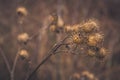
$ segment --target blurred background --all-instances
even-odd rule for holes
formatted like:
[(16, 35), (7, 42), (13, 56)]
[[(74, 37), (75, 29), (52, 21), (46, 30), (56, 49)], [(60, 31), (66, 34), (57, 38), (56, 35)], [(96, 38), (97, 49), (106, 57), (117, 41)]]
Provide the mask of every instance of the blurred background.
[[(101, 62), (97, 60), (93, 59), (83, 56), (79, 55), (63, 54), (58, 54), (54, 56), (51, 57), (39, 70), (33, 77), (34, 78), (30, 80), (120, 80), (120, 34), (119, 36), (120, 28), (120, 8), (119, 10), (120, 4), (120, 0), (0, 0), (0, 45), (6, 56), (10, 64), (11, 68), (19, 47), (19, 44), (17, 40), (17, 35), (21, 33), (21, 32), (25, 32), (29, 34), (31, 36), (35, 34), (35, 33), (39, 31), (40, 35), (31, 40), (28, 45), (27, 43), (26, 49), (28, 50), (30, 57), (30, 66), (28, 69), (28, 62), (29, 61), (25, 60), (18, 59), (17, 65), (15, 71), (15, 80), (24, 80), (27, 75), (34, 69), (47, 53), (51, 48), (58, 40), (58, 36), (54, 33), (49, 31), (48, 26), (46, 19), (46, 17), (50, 15), (51, 13), (56, 12), (61, 16), (65, 24), (77, 24), (83, 21), (91, 18), (95, 18), (96, 19), (100, 22), (101, 30), (105, 35), (104, 45), (110, 52), (105, 61)], [(19, 26), (18, 22), (18, 18), (16, 14), (16, 10), (19, 6), (23, 6), (27, 9), (28, 13), (27, 17), (24, 19), (24, 23), (22, 25), (22, 30)], [(2, 56), (0, 55), (0, 80), (10, 80), (10, 75), (7, 68)]]

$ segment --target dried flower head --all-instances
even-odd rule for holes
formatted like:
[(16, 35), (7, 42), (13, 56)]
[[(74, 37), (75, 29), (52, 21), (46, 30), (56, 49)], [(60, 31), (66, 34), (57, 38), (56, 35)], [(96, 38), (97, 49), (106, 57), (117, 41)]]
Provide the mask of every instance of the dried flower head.
[(21, 58), (22, 59), (28, 59), (29, 55), (30, 54), (26, 51), (28, 50), (23, 49), (21, 51), (20, 49), (19, 55)]
[(97, 54), (96, 53), (94, 50), (88, 49), (87, 54), (88, 56), (93, 57)]
[(58, 17), (59, 16), (55, 13), (52, 13), (49, 18), (51, 20), (51, 24), (57, 25)]
[(80, 27), (79, 24), (76, 24), (72, 26), (72, 31), (77, 32), (79, 32)]
[(19, 34), (17, 38), (19, 42), (21, 42), (26, 43), (29, 39), (29, 35), (26, 33), (21, 33), (23, 34)]
[(67, 32), (71, 32), (72, 30), (71, 26), (69, 25), (68, 25), (64, 27), (64, 31)]
[(56, 30), (56, 26), (54, 25), (50, 25), (49, 30), (53, 32)]
[(70, 25), (66, 25), (64, 28), (64, 31), (67, 32), (71, 32), (71, 26)]
[(72, 35), (73, 44), (74, 43), (79, 44), (83, 41), (82, 40), (78, 34), (76, 34)]
[(23, 17), (23, 16), (27, 16), (28, 13), (26, 8), (22, 6), (21, 6), (17, 8), (16, 12), (18, 16)]
[(89, 35), (88, 38), (88, 45), (91, 46), (95, 46), (100, 43), (103, 39), (103, 35), (102, 35), (98, 33), (94, 33), (96, 34)]
[(50, 22), (53, 22), (54, 21), (54, 17), (51, 15), (49, 15), (48, 18)]
[(86, 76), (87, 77), (91, 80), (94, 80), (95, 78), (95, 76), (91, 73), (87, 71), (83, 71), (82, 74), (82, 76)]
[(97, 21), (93, 20), (89, 20), (89, 21), (85, 23), (82, 25), (81, 25), (83, 30), (86, 32), (92, 32), (93, 30), (97, 30), (99, 27)]
[(102, 48), (104, 47), (100, 48), (99, 53), (96, 57), (102, 59), (107, 55), (108, 51), (104, 48)]

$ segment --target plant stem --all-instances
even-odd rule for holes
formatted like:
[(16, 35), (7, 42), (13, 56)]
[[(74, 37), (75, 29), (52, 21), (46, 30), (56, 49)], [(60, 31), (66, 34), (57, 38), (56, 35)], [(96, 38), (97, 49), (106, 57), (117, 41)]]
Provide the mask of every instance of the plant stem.
[(68, 38), (68, 36), (66, 37), (61, 41), (54, 45), (52, 49), (48, 52), (48, 54), (39, 64), (28, 77), (26, 80), (30, 80), (31, 78), (37, 71), (41, 66), (42, 65), (54, 54), (56, 54), (55, 51), (56, 53), (57, 49), (63, 45), (67, 45), (63, 43), (65, 42), (64, 41)]
[(10, 74), (11, 72), (10, 65), (2, 49), (1, 48), (0, 46), (0, 52), (4, 60), (6, 65), (9, 72)]
[(60, 45), (56, 45), (48, 54), (40, 63), (33, 71), (27, 79), (28, 80), (32, 79), (31, 78), (36, 72), (40, 67), (40, 66), (46, 62), (53, 54), (62, 44), (58, 44)]
[(14, 80), (14, 72), (12, 70), (10, 73), (10, 80)]
[[(19, 57), (19, 54), (17, 53), (15, 58), (11, 72), (10, 76), (11, 74), (11, 80), (15, 80), (14, 79), (15, 68)], [(19, 51), (18, 50), (18, 52), (19, 52)]]

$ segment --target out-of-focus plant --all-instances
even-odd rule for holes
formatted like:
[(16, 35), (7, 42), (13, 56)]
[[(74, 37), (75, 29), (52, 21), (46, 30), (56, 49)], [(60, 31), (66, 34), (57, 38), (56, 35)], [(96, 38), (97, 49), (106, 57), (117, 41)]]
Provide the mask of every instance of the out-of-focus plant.
[(70, 80), (99, 80), (94, 74), (86, 70), (84, 71), (80, 72), (82, 73), (77, 73), (77, 72), (72, 74), (72, 77), (71, 75)]

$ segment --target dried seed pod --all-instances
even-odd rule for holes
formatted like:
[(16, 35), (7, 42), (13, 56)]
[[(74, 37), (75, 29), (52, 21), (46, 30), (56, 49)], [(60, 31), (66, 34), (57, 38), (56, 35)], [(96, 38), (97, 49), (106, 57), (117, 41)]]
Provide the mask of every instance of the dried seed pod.
[(21, 17), (26, 16), (27, 16), (28, 13), (26, 8), (22, 6), (20, 7), (18, 7), (16, 11), (17, 15)]
[(83, 41), (82, 40), (79, 35), (76, 34), (72, 36), (72, 39), (74, 43), (79, 44)]
[(57, 25), (58, 17), (56, 13), (52, 13), (50, 16), (52, 21), (51, 20), (51, 24), (53, 24)]
[(77, 24), (72, 26), (72, 31), (77, 32), (79, 31), (79, 25)]
[(88, 79), (93, 80), (95, 80), (96, 79), (94, 75), (91, 73), (87, 71), (83, 71), (82, 74), (82, 76), (88, 77)]
[(100, 48), (99, 53), (97, 56), (97, 58), (100, 58), (101, 59), (105, 57), (108, 52), (107, 51), (105, 48)]
[(23, 49), (21, 51), (20, 49), (19, 55), (21, 58), (21, 59), (25, 60), (23, 59), (28, 59), (29, 57), (29, 52), (28, 54), (27, 50)]
[(70, 25), (66, 25), (68, 26), (65, 26), (64, 30), (66, 31), (64, 32), (71, 32), (72, 30), (71, 26)]
[(98, 33), (94, 33), (96, 34), (89, 35), (88, 38), (88, 45), (91, 46), (95, 46), (100, 43), (103, 39), (103, 35), (102, 35)]
[(50, 25), (49, 30), (53, 32), (56, 31), (56, 26), (54, 25)]
[(23, 34), (19, 34), (17, 38), (19, 42), (21, 42), (26, 43), (29, 39), (29, 35), (26, 33), (21, 33)]
[(96, 52), (90, 49), (88, 49), (87, 54), (88, 56), (93, 57), (96, 55)]
[(89, 20), (89, 21), (82, 25), (82, 29), (86, 32), (93, 32), (91, 31), (96, 30), (100, 27), (98, 27), (98, 23), (94, 20)]
[(50, 22), (53, 22), (54, 21), (54, 17), (51, 15), (49, 15), (48, 18)]

